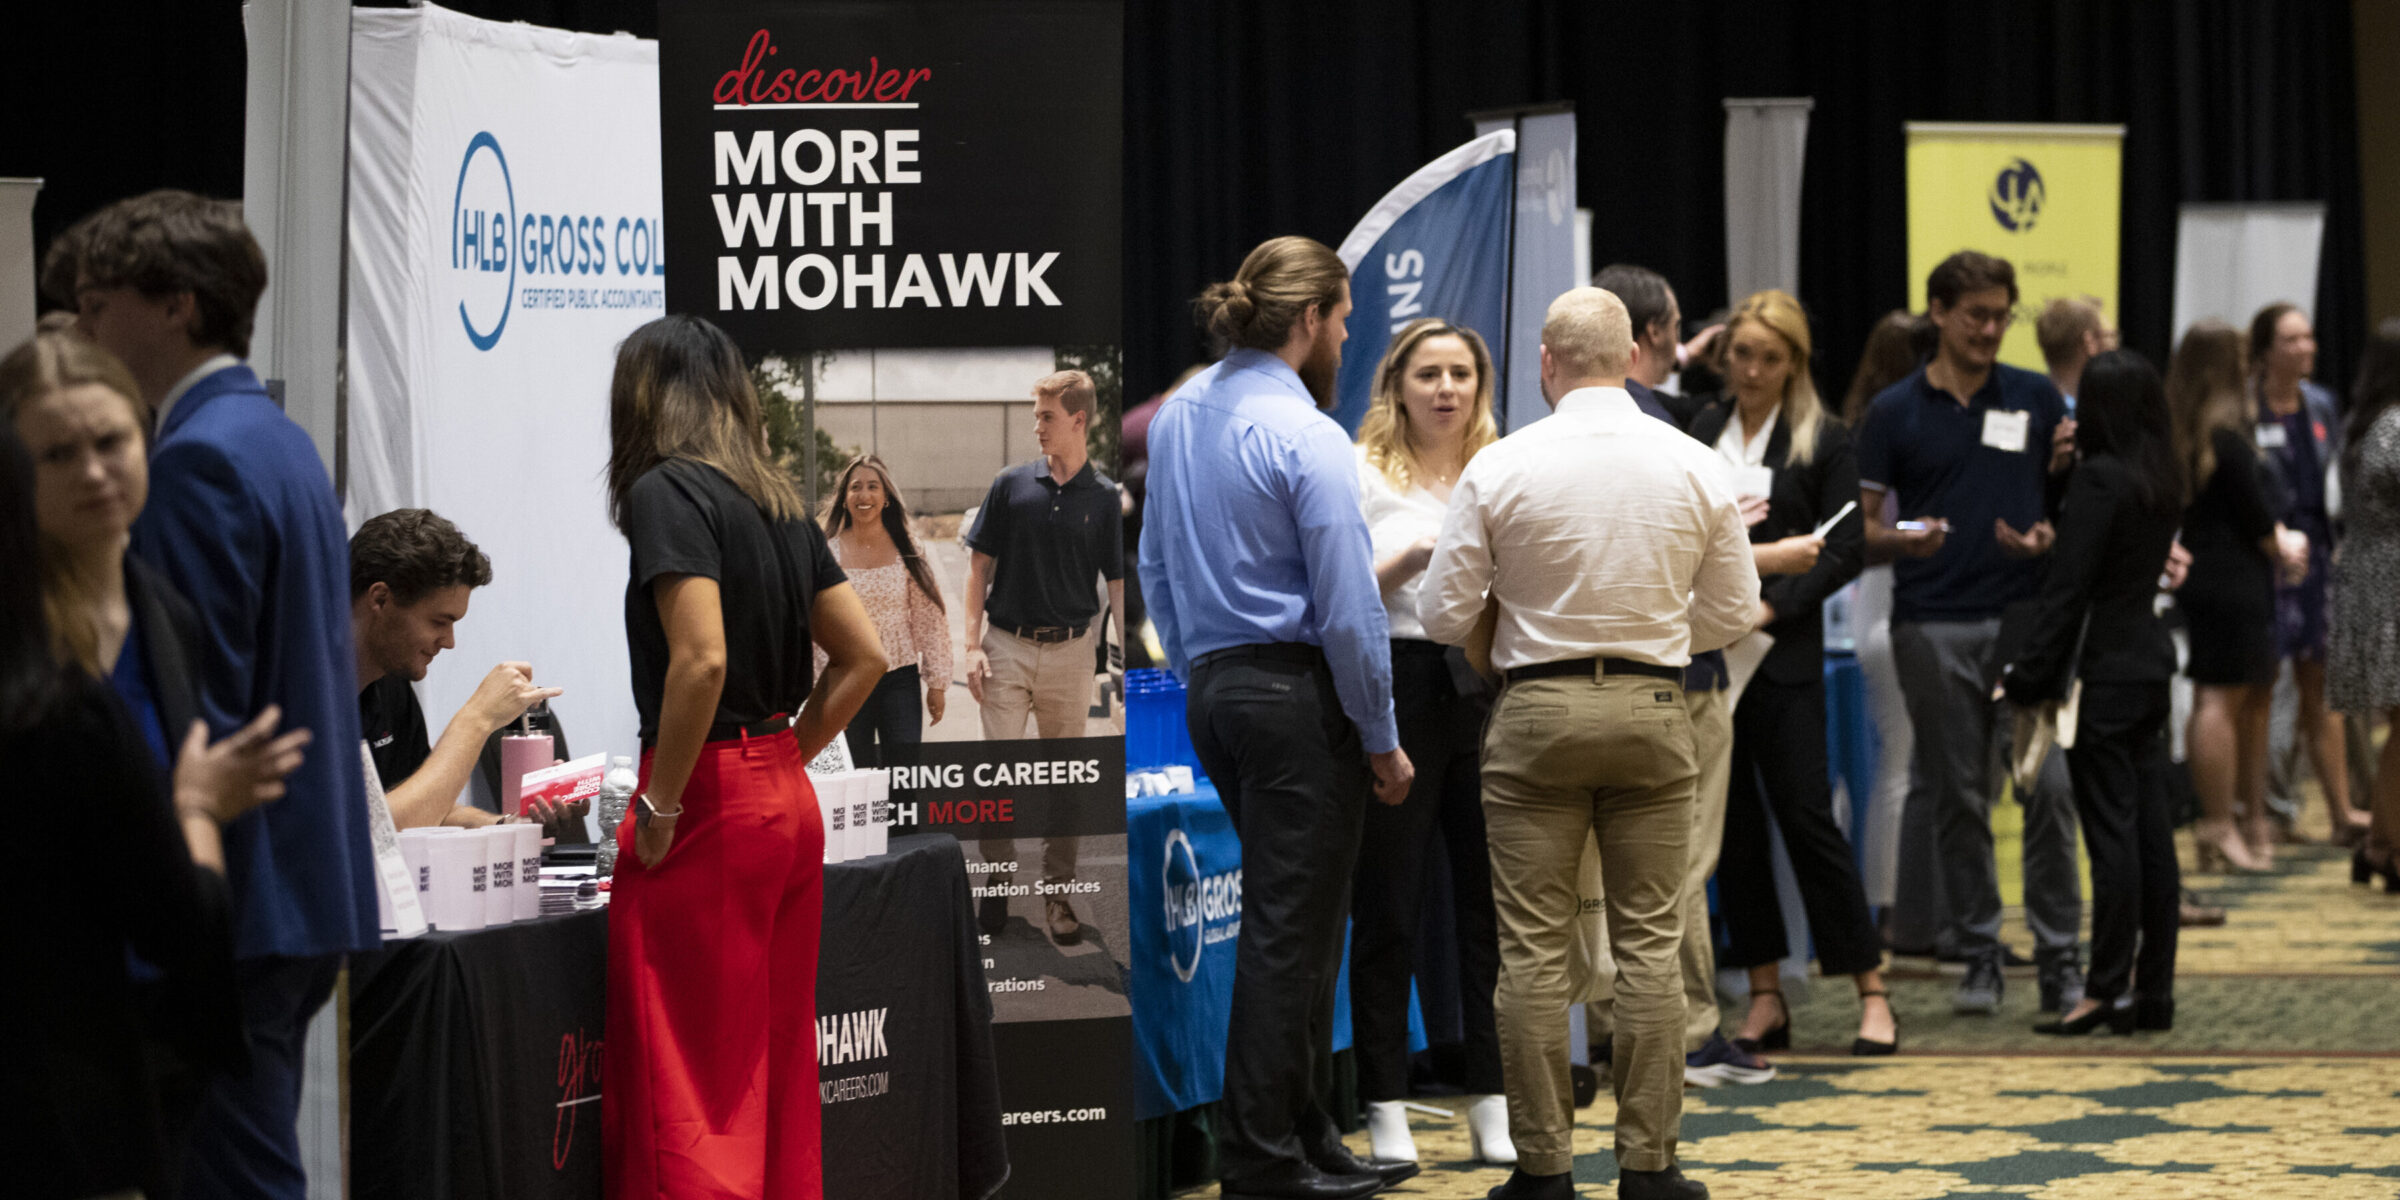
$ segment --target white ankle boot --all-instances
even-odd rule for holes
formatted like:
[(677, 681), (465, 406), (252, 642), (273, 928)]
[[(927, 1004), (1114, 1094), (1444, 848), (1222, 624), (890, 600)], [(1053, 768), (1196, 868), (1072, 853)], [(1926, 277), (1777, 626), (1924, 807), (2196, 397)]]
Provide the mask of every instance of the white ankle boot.
[(1405, 1105), (1399, 1101), (1368, 1102), (1367, 1125), (1370, 1136), (1370, 1157), (1382, 1161), (1417, 1161), (1418, 1156), (1408, 1124)]
[(1503, 1095), (1491, 1094), (1475, 1098), (1467, 1108), (1472, 1158), (1485, 1163), (1499, 1165), (1512, 1165), (1518, 1162), (1518, 1156), (1510, 1136), (1506, 1100)]

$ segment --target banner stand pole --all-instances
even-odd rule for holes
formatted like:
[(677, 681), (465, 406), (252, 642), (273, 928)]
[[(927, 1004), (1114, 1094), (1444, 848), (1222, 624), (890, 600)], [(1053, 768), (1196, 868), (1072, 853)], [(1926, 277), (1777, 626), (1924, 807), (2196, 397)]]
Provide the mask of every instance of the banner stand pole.
[[(1505, 243), (1505, 269), (1502, 294), (1503, 298), (1502, 345), (1495, 396), (1504, 396), (1506, 387), (1513, 378), (1516, 242), (1519, 216), (1518, 191), (1518, 173), (1521, 168), (1522, 153), (1512, 152), (1509, 156), (1510, 170)], [(1523, 145), (1523, 112), (1512, 115), (1512, 129), (1520, 149)], [(1508, 405), (1498, 403), (1500, 431), (1503, 435), (1511, 432), (1506, 416)]]

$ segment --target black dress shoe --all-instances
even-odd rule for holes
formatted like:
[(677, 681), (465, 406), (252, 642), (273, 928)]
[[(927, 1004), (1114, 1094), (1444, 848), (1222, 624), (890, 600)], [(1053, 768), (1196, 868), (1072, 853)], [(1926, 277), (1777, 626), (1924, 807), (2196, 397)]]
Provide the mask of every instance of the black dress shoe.
[(1221, 1180), (1221, 1200), (1355, 1200), (1372, 1194), (1386, 1185), (1377, 1175), (1330, 1175), (1307, 1163), (1297, 1163), (1277, 1169), (1268, 1174), (1244, 1179)]
[(1311, 1164), (1328, 1175), (1339, 1177), (1373, 1175), (1379, 1178), (1382, 1186), (1388, 1187), (1417, 1175), (1422, 1167), (1416, 1161), (1396, 1160), (1362, 1159), (1341, 1143), (1336, 1142), (1323, 1149), (1311, 1151), (1309, 1155)]
[(1576, 1200), (1571, 1172), (1547, 1175), (1534, 1175), (1518, 1169), (1513, 1171), (1508, 1180), (1487, 1193), (1487, 1200)]
[(1707, 1187), (1702, 1183), (1685, 1178), (1676, 1165), (1659, 1171), (1640, 1171), (1621, 1169), (1618, 1192), (1619, 1200), (1706, 1200), (1709, 1194)]
[(2133, 1007), (2133, 1029), (2141, 1031), (2169, 1031), (2173, 1028), (2175, 1005), (2172, 997), (2135, 996)]
[(2095, 1033), (2104, 1027), (2114, 1034), (2123, 1035), (2131, 1033), (2135, 1027), (2136, 1015), (2133, 1006), (2105, 1002), (2079, 1017), (2043, 1023), (2033, 1027), (2034, 1033), (2053, 1036), (2087, 1036)]

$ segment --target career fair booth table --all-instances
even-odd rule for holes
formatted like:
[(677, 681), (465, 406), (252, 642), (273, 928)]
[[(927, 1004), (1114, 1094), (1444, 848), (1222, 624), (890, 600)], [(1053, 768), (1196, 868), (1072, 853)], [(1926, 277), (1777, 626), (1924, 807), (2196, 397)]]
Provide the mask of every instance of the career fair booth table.
[[(354, 959), (351, 971), (351, 1182), (361, 1200), (593, 1199), (601, 1195), (600, 1117), (608, 912), (602, 908), (473, 931), (429, 933)], [(1007, 1175), (987, 996), (960, 847), (946, 834), (895, 836), (887, 853), (827, 867), (817, 998), (825, 1193), (849, 1198), (990, 1197)]]

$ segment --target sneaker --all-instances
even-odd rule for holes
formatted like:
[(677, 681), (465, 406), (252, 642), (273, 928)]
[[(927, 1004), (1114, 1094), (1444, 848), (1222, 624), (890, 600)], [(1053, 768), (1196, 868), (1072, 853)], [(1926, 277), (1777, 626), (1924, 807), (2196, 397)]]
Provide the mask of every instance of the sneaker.
[(1751, 1085), (1767, 1082), (1775, 1077), (1776, 1069), (1764, 1059), (1738, 1048), (1720, 1034), (1714, 1034), (1699, 1050), (1687, 1053), (1683, 1079), (1688, 1086), (1706, 1088), (1732, 1083)]
[(1970, 962), (1965, 977), (1954, 996), (1953, 1009), (1955, 1013), (1991, 1015), (1999, 1010), (2004, 990), (2004, 979), (2001, 955), (1995, 951)]
[(2057, 959), (2045, 964), (2039, 975), (2040, 1011), (2046, 1013), (2069, 1013), (2083, 1000), (2085, 992), (2084, 978), (2077, 956), (2071, 951)]

